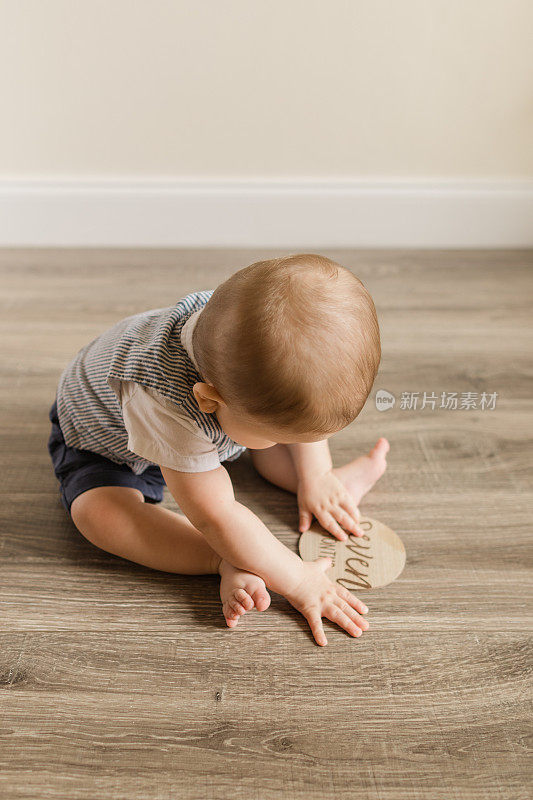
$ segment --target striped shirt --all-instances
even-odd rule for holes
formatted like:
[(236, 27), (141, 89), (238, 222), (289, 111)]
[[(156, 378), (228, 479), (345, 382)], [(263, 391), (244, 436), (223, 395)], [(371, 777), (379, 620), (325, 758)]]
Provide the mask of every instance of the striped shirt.
[(204, 307), (214, 290), (189, 293), (172, 306), (142, 312), (123, 319), (82, 348), (64, 369), (59, 379), (56, 399), (60, 426), (67, 445), (97, 453), (117, 463), (128, 465), (136, 475), (155, 463), (140, 456), (128, 449), (128, 432), (124, 424), (121, 402), (121, 381), (132, 381), (155, 390), (172, 402), (200, 428), (216, 446), (220, 462), (237, 459), (246, 448), (233, 441), (222, 429), (215, 414), (205, 414), (200, 410), (192, 390), (193, 384), (203, 381), (191, 351), (190, 356), (182, 338), (182, 331), (189, 318)]

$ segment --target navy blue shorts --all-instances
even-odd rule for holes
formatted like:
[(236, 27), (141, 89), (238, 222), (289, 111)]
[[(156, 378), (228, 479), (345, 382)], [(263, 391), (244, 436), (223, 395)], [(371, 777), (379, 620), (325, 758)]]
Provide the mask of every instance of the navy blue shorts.
[(66, 445), (58, 420), (56, 400), (49, 410), (49, 418), (52, 425), (47, 447), (53, 464), (55, 474), (60, 483), (60, 500), (69, 514), (72, 502), (81, 493), (92, 488), (104, 486), (124, 486), (139, 489), (147, 502), (157, 503), (162, 501), (165, 482), (159, 466), (155, 465), (149, 467), (137, 476), (128, 465), (116, 463), (96, 453)]

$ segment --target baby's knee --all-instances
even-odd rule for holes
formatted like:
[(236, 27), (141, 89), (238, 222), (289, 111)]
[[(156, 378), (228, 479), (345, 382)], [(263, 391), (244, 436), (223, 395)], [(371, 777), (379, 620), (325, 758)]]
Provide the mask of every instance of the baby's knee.
[(134, 518), (134, 506), (140, 502), (144, 502), (144, 497), (140, 491), (131, 487), (115, 487), (108, 486), (89, 489), (76, 497), (72, 503), (70, 511), (72, 519), (78, 530), (94, 545), (109, 552), (113, 551), (117, 538), (126, 533), (133, 524)]

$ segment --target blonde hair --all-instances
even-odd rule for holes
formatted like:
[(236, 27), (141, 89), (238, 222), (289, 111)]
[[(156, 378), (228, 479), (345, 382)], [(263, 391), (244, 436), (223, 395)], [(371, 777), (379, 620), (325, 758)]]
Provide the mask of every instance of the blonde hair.
[(253, 420), (277, 426), (296, 434), (331, 434), (351, 423), (361, 411), (373, 385), (381, 357), (379, 329), (374, 302), (360, 280), (338, 263), (317, 254), (297, 254), (285, 257), (256, 262), (237, 271), (216, 288), (199, 316), (193, 332), (193, 349), (203, 379), (214, 386), (231, 409)]

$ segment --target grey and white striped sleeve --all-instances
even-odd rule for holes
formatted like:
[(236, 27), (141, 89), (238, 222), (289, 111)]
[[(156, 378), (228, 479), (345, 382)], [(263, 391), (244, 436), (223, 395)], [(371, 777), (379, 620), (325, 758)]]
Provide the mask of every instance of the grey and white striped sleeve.
[(196, 424), (192, 419), (179, 410), (178, 406), (155, 390), (132, 381), (121, 381), (121, 399), (124, 424), (128, 433), (128, 448), (138, 455), (158, 465), (185, 472), (200, 472), (215, 469), (221, 465), (216, 446)]

